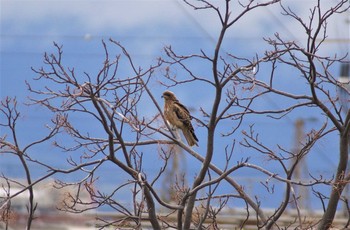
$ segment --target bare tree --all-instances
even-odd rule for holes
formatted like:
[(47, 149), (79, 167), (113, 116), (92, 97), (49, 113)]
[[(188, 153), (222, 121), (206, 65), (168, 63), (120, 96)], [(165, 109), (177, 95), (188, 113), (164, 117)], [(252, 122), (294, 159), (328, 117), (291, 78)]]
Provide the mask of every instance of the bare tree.
[[(338, 99), (336, 93), (330, 91), (331, 88), (342, 87), (330, 69), (333, 64), (344, 61), (345, 57), (332, 57), (319, 55), (321, 48), (327, 37), (327, 22), (332, 15), (346, 12), (349, 8), (348, 2), (344, 1), (337, 1), (331, 9), (323, 10), (321, 1), (319, 1), (310, 11), (309, 21), (305, 21), (289, 8), (281, 4), (283, 14), (295, 20), (304, 30), (306, 37), (305, 46), (302, 46), (295, 41), (285, 41), (280, 35), (276, 34), (274, 38), (266, 39), (273, 47), (273, 52), (279, 52), (282, 54), (271, 62), (274, 71), (277, 62), (283, 65), (287, 65), (297, 69), (303, 80), (309, 87), (309, 93), (305, 95), (299, 95), (284, 91), (283, 92), (274, 87), (274, 82), (278, 75), (273, 71), (268, 82), (263, 82), (253, 79), (248, 84), (254, 83), (263, 89), (264, 93), (267, 92), (289, 98), (295, 101), (293, 105), (283, 108), (283, 111), (290, 112), (299, 107), (314, 107), (324, 114), (325, 118), (325, 123), (320, 129), (309, 134), (302, 150), (294, 156), (297, 159), (292, 167), (286, 171), (288, 179), (292, 175), (294, 170), (300, 159), (306, 155), (314, 144), (317, 141), (329, 133), (334, 131), (338, 132), (340, 137), (339, 144), (339, 161), (337, 170), (335, 174), (335, 178), (329, 182), (332, 189), (325, 212), (318, 226), (319, 229), (327, 229), (331, 227), (337, 208), (340, 199), (345, 186), (349, 183), (349, 175), (345, 175), (348, 165), (349, 119), (350, 113), (346, 110), (345, 117), (340, 113), (343, 109), (341, 104), (337, 103)], [(327, 125), (329, 119), (332, 125)]]
[[(212, 11), (219, 19), (221, 28), (212, 55), (203, 50), (198, 54), (181, 55), (171, 47), (165, 47), (165, 57), (159, 58), (157, 63), (145, 69), (136, 66), (130, 54), (120, 43), (111, 39), (103, 44), (105, 55), (102, 67), (96, 75), (76, 73), (75, 69), (64, 65), (63, 48), (55, 43), (57, 53), (44, 55), (44, 67), (33, 70), (38, 76), (35, 80), (46, 86), (38, 89), (31, 83), (27, 83), (31, 95), (30, 102), (48, 109), (53, 115), (52, 124), (47, 126), (48, 132), (44, 137), (26, 146), (21, 146), (16, 127), (20, 114), (16, 108), (17, 100), (5, 98), (1, 105), (1, 115), (5, 118), (1, 125), (8, 133), (0, 139), (0, 153), (12, 154), (18, 157), (27, 179), (19, 192), (3, 197), (1, 207), (6, 218), (11, 200), (20, 193), (29, 192), (27, 229), (31, 228), (36, 206), (33, 189), (38, 183), (56, 174), (72, 174), (79, 171), (85, 175), (77, 182), (57, 180), (56, 187), (60, 189), (73, 184), (78, 187), (75, 193), (69, 193), (59, 208), (72, 213), (79, 213), (106, 207), (119, 214), (117, 219), (99, 219), (98, 227), (102, 228), (112, 226), (119, 227), (130, 226), (140, 230), (144, 222), (149, 222), (154, 230), (170, 227), (178, 229), (218, 229), (220, 225), (218, 218), (232, 200), (241, 200), (245, 207), (245, 219), (238, 225), (241, 229), (252, 216), (257, 221), (257, 227), (269, 229), (288, 227), (308, 228), (316, 226), (320, 229), (331, 228), (345, 186), (349, 183), (350, 175), (346, 173), (348, 161), (348, 140), (350, 125), (350, 111), (344, 116), (336, 94), (329, 88), (344, 87), (333, 75), (330, 68), (337, 63), (344, 62), (344, 58), (322, 56), (318, 54), (327, 37), (327, 20), (334, 15), (346, 12), (349, 8), (347, 0), (336, 1), (330, 9), (323, 10), (320, 0), (311, 10), (308, 21), (300, 17), (280, 0), (262, 1), (249, 1), (234, 3), (228, 0), (220, 7), (208, 1), (202, 0), (194, 3), (185, 1), (192, 9)], [(168, 88), (189, 84), (205, 84), (214, 95), (210, 108), (200, 108), (200, 115), (194, 118), (198, 126), (205, 131), (206, 139), (199, 142), (205, 147), (203, 152), (198, 152), (179, 140), (165, 119), (157, 95), (150, 87), (157, 69), (165, 70), (160, 83)], [(283, 15), (292, 19), (304, 29), (306, 37), (305, 46), (301, 46), (297, 41), (286, 40), (277, 32), (274, 37), (265, 38), (271, 49), (250, 59), (240, 57), (223, 49), (226, 34), (234, 24), (261, 7), (267, 7), (279, 3)], [(325, 118), (324, 124), (308, 133), (298, 153), (290, 151), (276, 143), (278, 151), (260, 140), (259, 134), (251, 124), (247, 130), (240, 133), (244, 119), (250, 116), (268, 116), (280, 120), (300, 108), (320, 110)], [(293, 176), (298, 165), (322, 138), (334, 132), (340, 133), (339, 163), (334, 178), (325, 178), (311, 175), (307, 182), (294, 180)], [(283, 199), (273, 213), (267, 213), (261, 206), (260, 198), (248, 192), (231, 174), (243, 168), (251, 169), (268, 177), (261, 185), (274, 196), (271, 180), (285, 187)], [(191, 185), (184, 183), (185, 179), (176, 178), (173, 187), (173, 202), (163, 200), (157, 184), (161, 183), (170, 159), (180, 149), (189, 155), (201, 165)], [(292, 185), (304, 186), (310, 189), (319, 184), (328, 186), (331, 191), (330, 195), (314, 192), (324, 205), (324, 215), (319, 221), (305, 223), (298, 207), (298, 200)], [(69, 168), (63, 169), (33, 158), (30, 153), (31, 148), (52, 141), (55, 147), (62, 152), (80, 154), (78, 158), (68, 158)], [(288, 66), (299, 72), (297, 78), (307, 86), (308, 94), (298, 94), (277, 88), (275, 83), (283, 80), (276, 66)], [(260, 154), (282, 167), (284, 176), (260, 165), (251, 163), (249, 158), (242, 157), (237, 163), (233, 161), (236, 144)], [(109, 191), (95, 186), (99, 181), (99, 172), (107, 164), (113, 164), (115, 172), (129, 178)], [(287, 98), (289, 102), (278, 109), (262, 108), (255, 105), (265, 95)], [(297, 220), (285, 224), (279, 220), (291, 202), (295, 203), (299, 213)], [(144, 166), (145, 154), (149, 157), (162, 159), (162, 164), (156, 168), (157, 173), (152, 174)], [(195, 73), (190, 64), (191, 59), (210, 67), (212, 72), (205, 76)], [(47, 173), (33, 180), (28, 162), (46, 169)], [(117, 198), (119, 193), (126, 190), (130, 191), (131, 204), (125, 204)], [(270, 75), (265, 81), (257, 77), (261, 68), (271, 68)], [(220, 167), (214, 164), (212, 160), (215, 154), (225, 157), (225, 165)], [(181, 68), (187, 75), (182, 78), (175, 78), (170, 71), (174, 68)], [(73, 118), (76, 113), (80, 118), (93, 121), (88, 127), (82, 126)], [(120, 54), (112, 57), (108, 45), (119, 47)], [(145, 104), (156, 113), (150, 116), (144, 113)], [(225, 146), (216, 141), (221, 137), (231, 139)], [(86, 200), (82, 198), (82, 191), (88, 192), (90, 199)], [(229, 188), (227, 193), (218, 192), (224, 186)], [(222, 124), (230, 120), (230, 127)]]

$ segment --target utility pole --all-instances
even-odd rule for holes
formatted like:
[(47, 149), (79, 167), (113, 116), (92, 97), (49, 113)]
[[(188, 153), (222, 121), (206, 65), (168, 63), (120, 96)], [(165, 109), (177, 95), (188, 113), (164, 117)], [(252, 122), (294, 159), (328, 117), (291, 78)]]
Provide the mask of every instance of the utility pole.
[[(303, 209), (310, 210), (310, 199), (307, 187), (295, 185), (297, 186), (293, 186), (296, 201), (291, 202), (290, 204), (291, 208), (295, 209), (297, 208), (296, 203), (297, 201), (299, 209)], [(293, 150), (293, 154), (296, 156), (298, 155), (303, 147), (303, 143), (305, 138), (304, 127), (304, 123), (305, 123), (303, 119), (297, 119), (295, 123), (295, 138)], [(297, 158), (296, 157), (293, 163), (294, 165), (295, 161), (299, 161), (295, 169), (294, 176), (293, 180), (300, 181), (307, 177), (308, 171), (307, 163), (305, 159), (305, 155), (301, 159)]]
[(177, 191), (176, 187), (186, 186), (185, 176), (186, 170), (186, 161), (185, 156), (182, 149), (177, 145), (168, 145), (168, 149), (167, 151), (169, 154), (168, 165), (165, 170), (164, 175), (163, 184), (161, 194), (162, 199), (168, 202), (176, 202)]

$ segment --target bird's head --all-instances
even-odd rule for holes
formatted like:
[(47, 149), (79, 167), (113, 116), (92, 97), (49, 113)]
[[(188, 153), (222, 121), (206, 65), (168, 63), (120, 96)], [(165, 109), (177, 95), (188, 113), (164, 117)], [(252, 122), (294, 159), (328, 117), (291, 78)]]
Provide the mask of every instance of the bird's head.
[(176, 101), (177, 99), (174, 93), (170, 91), (166, 91), (164, 92), (163, 93), (162, 98), (164, 98), (166, 100)]

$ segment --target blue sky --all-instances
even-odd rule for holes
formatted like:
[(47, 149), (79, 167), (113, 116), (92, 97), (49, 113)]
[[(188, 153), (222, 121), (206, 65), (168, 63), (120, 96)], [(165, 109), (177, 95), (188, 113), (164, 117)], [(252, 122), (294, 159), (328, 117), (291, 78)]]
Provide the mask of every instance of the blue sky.
[[(62, 0), (0, 0), (0, 91), (1, 99), (7, 96), (16, 96), (20, 102), (25, 102), (28, 95), (24, 81), (29, 81), (36, 76), (30, 67), (39, 68), (43, 65), (43, 53), (54, 52), (53, 41), (63, 46), (65, 66), (74, 67), (78, 73), (95, 73), (102, 67), (104, 52), (101, 40), (107, 41), (111, 38), (122, 43), (134, 58), (136, 64), (146, 69), (150, 64), (154, 64), (159, 56), (164, 56), (163, 47), (170, 44), (179, 54), (199, 53), (201, 49), (212, 54), (219, 29), (219, 22), (215, 13), (207, 11), (195, 11), (180, 1), (174, 0), (102, 0)], [(285, 38), (298, 41), (303, 45), (304, 32), (294, 21), (282, 16), (278, 5), (267, 8), (262, 8), (246, 16), (228, 31), (223, 49), (245, 58), (253, 58), (257, 53), (261, 56), (268, 47), (262, 38), (272, 36), (276, 31)], [(274, 148), (279, 144), (291, 149), (294, 143), (294, 121), (299, 118), (315, 118), (319, 119), (305, 124), (306, 131), (320, 127), (324, 119), (318, 110), (298, 110), (281, 121), (277, 121), (263, 117), (248, 117), (241, 129), (247, 128), (249, 124), (255, 123), (255, 127), (261, 132), (261, 138)], [(331, 56), (336, 53), (342, 55), (348, 52), (349, 42), (336, 42), (340, 39), (349, 39), (349, 24), (345, 23), (350, 14), (338, 15), (330, 21), (328, 31), (329, 38), (320, 53)], [(40, 108), (29, 108), (21, 105), (22, 115), (20, 127), (22, 131), (21, 135), (23, 143), (29, 143), (31, 139), (42, 134), (33, 130), (43, 130), (44, 122), (49, 122), (51, 115)], [(331, 135), (319, 143), (310, 155), (311, 160), (310, 167), (314, 172), (322, 172), (327, 170), (325, 166), (330, 164), (335, 167), (337, 160), (336, 154), (337, 150), (337, 135)], [(198, 105), (205, 108), (210, 105), (213, 94), (206, 92), (207, 88), (190, 85), (186, 87), (176, 87), (172, 89), (183, 103), (194, 110), (195, 116), (199, 116)], [(309, 8), (315, 1), (289, 0), (284, 2), (304, 18), (308, 18)], [(238, 159), (251, 155), (252, 161), (267, 167), (269, 163), (262, 157), (238, 147), (234, 156)], [(286, 76), (285, 80), (280, 83), (279, 87), (300, 92), (305, 91), (305, 86), (296, 84), (294, 78)], [(211, 71), (205, 64), (192, 62), (191, 70), (204, 75)], [(261, 100), (261, 107), (268, 106), (278, 108), (282, 102), (270, 97), (266, 97)], [(160, 97), (165, 88), (154, 80), (152, 87), (154, 94), (159, 96), (159, 103), (162, 104)], [(53, 159), (59, 165), (65, 165), (65, 160), (37, 153), (39, 157), (49, 161)], [(11, 161), (1, 159), (0, 168), (12, 171)], [(201, 143), (205, 140), (205, 130), (198, 128), (197, 132)], [(187, 165), (199, 167), (190, 156), (186, 156)], [(261, 69), (258, 77), (265, 79), (268, 71)], [(216, 155), (212, 161), (222, 165), (222, 159)], [(183, 73), (179, 67), (170, 70), (179, 75)], [(321, 1), (325, 8), (335, 1)], [(252, 176), (248, 170), (241, 173), (241, 177)], [(107, 44), (115, 55), (118, 54), (111, 44)], [(335, 76), (340, 71), (336, 65), (333, 70)], [(239, 131), (235, 136), (239, 141), (241, 135)], [(150, 109), (150, 117), (155, 110)], [(235, 10), (231, 15), (238, 15)], [(197, 104), (190, 104), (195, 100)], [(200, 147), (199, 152), (205, 149)]]

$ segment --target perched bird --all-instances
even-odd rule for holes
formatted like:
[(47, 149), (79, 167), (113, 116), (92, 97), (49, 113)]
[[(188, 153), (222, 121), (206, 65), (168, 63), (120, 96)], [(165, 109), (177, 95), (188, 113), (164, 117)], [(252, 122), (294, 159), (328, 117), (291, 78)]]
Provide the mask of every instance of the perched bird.
[(164, 108), (164, 115), (169, 124), (175, 128), (178, 128), (182, 130), (183, 134), (186, 139), (187, 143), (191, 146), (195, 145), (198, 146), (197, 141), (198, 143), (198, 139), (195, 134), (194, 131), (191, 121), (192, 118), (187, 108), (178, 101), (174, 93), (170, 91), (165, 91), (162, 96), (163, 97), (165, 101)]

